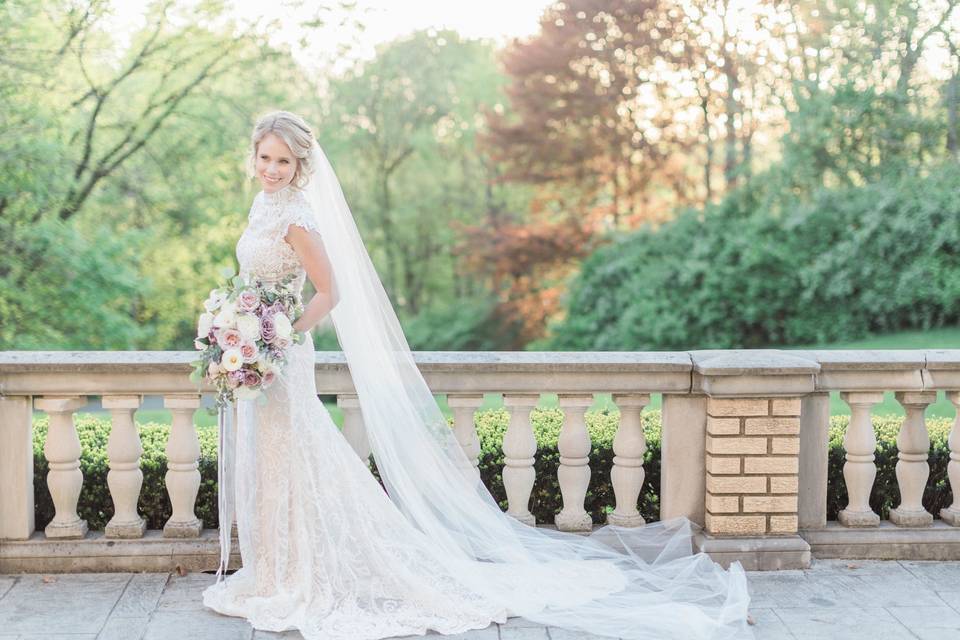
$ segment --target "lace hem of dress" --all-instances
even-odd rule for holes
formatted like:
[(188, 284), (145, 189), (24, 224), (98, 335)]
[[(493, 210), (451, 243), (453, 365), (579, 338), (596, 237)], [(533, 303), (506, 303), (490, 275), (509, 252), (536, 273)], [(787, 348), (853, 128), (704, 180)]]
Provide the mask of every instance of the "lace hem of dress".
[[(362, 616), (363, 609), (354, 606), (348, 614), (333, 613), (319, 620), (309, 615), (302, 605), (296, 605), (291, 598), (285, 598), (282, 593), (267, 597), (250, 595), (230, 594), (226, 581), (209, 586), (203, 593), (203, 605), (224, 615), (244, 618), (257, 630), (281, 633), (290, 630), (299, 631), (305, 640), (378, 640), (401, 636), (424, 635), (431, 631), (446, 635), (453, 635), (486, 628), (494, 623), (504, 624), (509, 614), (504, 610), (454, 618), (429, 613), (407, 606), (389, 612), (371, 611)], [(287, 610), (292, 606), (297, 608), (296, 614), (286, 617), (277, 616), (272, 612)]]

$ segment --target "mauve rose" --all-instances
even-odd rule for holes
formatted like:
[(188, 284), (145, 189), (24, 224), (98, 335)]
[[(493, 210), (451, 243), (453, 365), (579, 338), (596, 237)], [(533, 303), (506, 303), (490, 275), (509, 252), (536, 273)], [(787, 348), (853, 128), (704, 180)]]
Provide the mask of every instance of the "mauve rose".
[(213, 345), (217, 344), (217, 340), (216, 336), (217, 330), (213, 329), (211, 329), (208, 334), (208, 340), (211, 345)]
[(251, 290), (246, 290), (241, 292), (237, 299), (237, 309), (240, 311), (251, 313), (255, 312), (260, 306), (260, 298), (258, 294)]
[(253, 370), (247, 370), (244, 377), (244, 384), (249, 387), (254, 387), (261, 383), (261, 378), (260, 374)]
[(268, 343), (272, 342), (276, 337), (276, 330), (274, 322), (270, 315), (264, 315), (260, 321), (261, 338)]
[(268, 315), (269, 313), (270, 306), (268, 305), (264, 302), (263, 301), (260, 305), (259, 310), (259, 315), (261, 316)]
[(278, 313), (285, 312), (285, 306), (279, 301), (275, 301), (270, 307), (270, 313), (273, 314)]
[(262, 383), (264, 387), (271, 385), (274, 381), (276, 377), (274, 371), (271, 369), (265, 372), (262, 377)]
[(243, 342), (243, 338), (239, 331), (235, 329), (220, 329), (220, 337), (218, 341), (225, 349), (234, 348), (238, 348)]
[(243, 370), (237, 370), (227, 373), (227, 379), (228, 385), (231, 389), (240, 386), (244, 379), (244, 374)]

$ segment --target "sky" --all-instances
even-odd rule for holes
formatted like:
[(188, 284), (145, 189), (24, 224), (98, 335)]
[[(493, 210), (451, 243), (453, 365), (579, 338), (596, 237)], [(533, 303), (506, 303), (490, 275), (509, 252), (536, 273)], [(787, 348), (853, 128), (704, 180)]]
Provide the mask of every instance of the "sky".
[[(536, 33), (539, 19), (549, 0), (413, 0), (356, 0), (357, 10), (353, 13), (366, 27), (359, 46), (353, 53), (357, 58), (373, 57), (375, 45), (423, 28), (450, 28), (469, 38), (489, 38), (500, 42)], [(292, 28), (273, 31), (270, 36), (278, 42), (290, 42), (297, 58), (310, 56), (295, 43), (301, 35), (294, 25), (320, 4), (331, 4), (337, 0), (321, 3), (316, 0), (291, 0), (267, 3), (262, 0), (226, 0), (231, 12), (242, 21), (276, 18), (290, 22)], [(114, 0), (114, 16), (109, 20), (115, 27), (114, 33), (122, 41), (124, 33), (130, 33), (143, 24), (143, 13), (150, 0)], [(310, 45), (318, 53), (328, 52), (332, 56), (345, 35), (344, 30), (333, 27), (322, 32), (324, 37), (314, 36)], [(310, 60), (301, 59), (308, 67)]]

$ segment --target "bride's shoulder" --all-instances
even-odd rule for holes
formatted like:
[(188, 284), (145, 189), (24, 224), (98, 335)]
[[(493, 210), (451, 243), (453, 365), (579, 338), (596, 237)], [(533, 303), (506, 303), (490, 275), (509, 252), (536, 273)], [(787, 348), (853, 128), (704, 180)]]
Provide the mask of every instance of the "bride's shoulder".
[(301, 226), (305, 229), (320, 232), (311, 206), (305, 194), (302, 190), (297, 190), (291, 197), (290, 205), (287, 209), (287, 214), (285, 224), (288, 228), (291, 225)]

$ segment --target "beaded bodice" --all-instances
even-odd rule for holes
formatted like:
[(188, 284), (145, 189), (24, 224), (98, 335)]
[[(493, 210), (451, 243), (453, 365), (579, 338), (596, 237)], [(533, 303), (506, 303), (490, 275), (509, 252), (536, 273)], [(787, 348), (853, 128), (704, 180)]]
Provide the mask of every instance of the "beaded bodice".
[(292, 247), (284, 238), (290, 225), (295, 224), (319, 232), (309, 204), (303, 191), (288, 185), (271, 193), (261, 191), (254, 199), (248, 217), (248, 224), (236, 245), (236, 256), (239, 263), (240, 276), (246, 281), (256, 278), (265, 281), (275, 281), (290, 274), (295, 274), (294, 289), (300, 293), (306, 276), (298, 256)]

